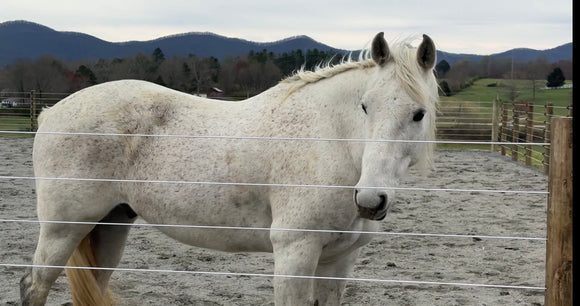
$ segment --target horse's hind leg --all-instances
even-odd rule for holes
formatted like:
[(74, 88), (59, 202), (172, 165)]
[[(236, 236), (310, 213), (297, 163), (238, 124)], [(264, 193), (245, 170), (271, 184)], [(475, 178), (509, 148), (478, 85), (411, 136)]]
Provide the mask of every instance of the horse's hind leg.
[[(113, 268), (117, 267), (123, 253), (127, 237), (131, 227), (130, 225), (135, 221), (137, 216), (133, 210), (126, 204), (121, 204), (113, 209), (101, 222), (106, 223), (123, 223), (128, 225), (98, 225), (91, 233), (91, 237), (95, 246), (99, 246), (95, 249), (95, 259), (99, 267)], [(112, 270), (102, 270), (94, 271), (99, 286), (103, 289), (107, 288), (110, 277), (113, 272)]]
[[(21, 281), (21, 297), (22, 305), (44, 305), (51, 286), (62, 271), (62, 267), (66, 264), (73, 266), (98, 265), (100, 267), (116, 267), (121, 257), (130, 226), (126, 225), (86, 225), (55, 223), (42, 223), (39, 240), (34, 260), (34, 269), (29, 269)], [(111, 275), (113, 270), (95, 270), (91, 271), (76, 269), (68, 269), (67, 272), (73, 293), (73, 300), (77, 299), (79, 305), (86, 304), (79, 301), (88, 294), (79, 288), (91, 288), (86, 286), (84, 276), (89, 275), (99, 288), (100, 292), (105, 293)], [(101, 222), (112, 223), (132, 223), (137, 216), (128, 206), (123, 204), (114, 208)], [(88, 260), (81, 258), (86, 255), (82, 253), (83, 246), (87, 241), (92, 248), (87, 250), (94, 259)], [(38, 267), (40, 266), (58, 266), (59, 268)], [(79, 249), (75, 250), (80, 243)]]
[(105, 224), (98, 224), (83, 240), (68, 262), (70, 266), (82, 267), (86, 266), (91, 267), (110, 268), (112, 269), (67, 269), (67, 274), (71, 289), (74, 305), (113, 305), (113, 299), (110, 292), (107, 287), (111, 275), (120, 260), (130, 228), (129, 224), (133, 222), (136, 218), (136, 214), (125, 204), (117, 206), (104, 218), (99, 222), (106, 223), (121, 223), (121, 225)]
[(42, 223), (40, 227), (40, 233), (36, 251), (33, 260), (33, 268), (29, 269), (20, 282), (21, 296), (22, 305), (44, 305), (50, 289), (56, 279), (62, 271), (67, 262), (77, 245), (85, 235), (89, 233), (93, 227), (92, 225), (67, 224), (59, 223)]
[[(95, 227), (91, 222), (98, 222), (111, 215), (111, 211), (116, 211), (113, 196), (109, 185), (96, 183), (74, 182), (37, 181), (38, 207), (38, 217), (41, 221), (39, 238), (33, 261), (33, 267), (26, 272), (20, 283), (21, 295), (21, 301), (23, 305), (44, 305), (51, 287), (71, 257), (78, 245), (82, 246), (81, 242), (87, 237), (93, 238), (102, 235), (98, 226), (93, 236), (91, 233)], [(74, 223), (74, 221), (87, 222), (87, 224)], [(96, 252), (97, 257), (105, 257)], [(103, 275), (102, 279), (109, 279)], [(103, 236), (116, 236), (105, 234)]]

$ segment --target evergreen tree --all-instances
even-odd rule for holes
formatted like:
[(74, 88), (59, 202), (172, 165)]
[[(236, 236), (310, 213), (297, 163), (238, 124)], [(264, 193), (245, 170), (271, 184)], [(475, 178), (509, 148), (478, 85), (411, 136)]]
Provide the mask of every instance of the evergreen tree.
[(439, 88), (441, 93), (446, 96), (451, 96), (451, 90), (447, 82), (445, 81), (443, 81), (439, 83)]
[(435, 66), (436, 76), (439, 78), (443, 78), (445, 75), (451, 68), (449, 64), (446, 60), (442, 60)]
[(562, 68), (556, 67), (547, 77), (547, 81), (546, 86), (549, 87), (559, 87), (563, 85), (564, 85), (565, 78), (561, 69)]
[(167, 85), (163, 79), (164, 78), (160, 75), (155, 79), (154, 83), (167, 87)]
[(165, 56), (161, 49), (158, 46), (153, 52), (152, 57), (153, 55), (153, 59), (156, 63), (163, 62), (161, 61), (165, 60)]
[(88, 85), (96, 85), (97, 83), (97, 79), (95, 75), (91, 69), (84, 65), (80, 65), (75, 73), (85, 78)]

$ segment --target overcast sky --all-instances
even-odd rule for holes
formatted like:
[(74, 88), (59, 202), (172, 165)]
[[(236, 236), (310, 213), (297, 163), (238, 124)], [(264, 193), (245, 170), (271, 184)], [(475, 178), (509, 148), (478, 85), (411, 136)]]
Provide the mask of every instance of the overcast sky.
[(540, 49), (549, 49), (572, 41), (572, 0), (487, 0), (483, 1), (457, 0), (422, 1), (416, 0), (349, 1), (257, 0), (228, 1), (224, 0), (199, 1), (193, 0), (93, 0), (88, 1), (70, 0), (8, 0), (0, 4), (0, 21), (25, 20), (38, 23), (59, 31), (81, 32), (112, 42), (135, 40), (149, 40), (169, 35), (191, 32), (212, 32), (220, 35), (260, 42), (270, 42), (297, 35), (307, 35), (318, 41), (337, 48), (350, 50), (361, 49), (378, 32), (383, 30), (388, 41), (413, 35), (427, 34), (433, 38), (438, 49), (449, 52), (487, 55), (521, 47)]

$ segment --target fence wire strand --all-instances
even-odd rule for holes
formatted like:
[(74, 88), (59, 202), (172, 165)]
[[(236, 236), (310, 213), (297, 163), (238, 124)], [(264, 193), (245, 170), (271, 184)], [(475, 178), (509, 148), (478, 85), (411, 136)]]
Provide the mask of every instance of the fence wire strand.
[(546, 241), (546, 238), (540, 237), (503, 236), (479, 235), (455, 234), (416, 233), (408, 232), (393, 232), (371, 231), (358, 231), (338, 230), (316, 229), (283, 228), (226, 226), (202, 225), (159, 224), (141, 223), (124, 223), (102, 222), (61, 221), (12, 219), (0, 219), (1, 223), (18, 223), (49, 224), (95, 225), (114, 226), (149, 227), (157, 228), (170, 227), (181, 228), (204, 229), (229, 230), (273, 231), (298, 232), (333, 233), (346, 234), (358, 234), (384, 236), (403, 236), (426, 237), (455, 238), (464, 238), (512, 240)]
[[(522, 143), (510, 142), (488, 141), (464, 141), (442, 140), (415, 140), (393, 139), (366, 139), (362, 138), (358, 139), (338, 138), (306, 137), (276, 137), (254, 136), (238, 136), (216, 135), (199, 135), (177, 134), (134, 134), (112, 133), (71, 132), (41, 132), (19, 131), (12, 131), (0, 130), (0, 134), (12, 134), (35, 135), (61, 135), (76, 136), (98, 136), (121, 137), (149, 137), (172, 138), (210, 139), (235, 140), (254, 140), (277, 141), (292, 141), (337, 142), (361, 142), (406, 143), (428, 143), (451, 144), (486, 144), (484, 145), (499, 144), (509, 145), (516, 144), (522, 144)], [(550, 145), (550, 143), (524, 143), (526, 145)]]
[(439, 285), (469, 287), (478, 287), (504, 289), (546, 290), (546, 287), (528, 286), (502, 285), (469, 283), (449, 282), (416, 281), (388, 279), (360, 278), (333, 277), (317, 276), (293, 275), (279, 275), (263, 273), (224, 272), (202, 271), (152, 269), (118, 268), (90, 267), (74, 266), (28, 265), (30, 264), (8, 264), (0, 263), (0, 266), (16, 268), (31, 268), (35, 267), (44, 268), (69, 269), (95, 270), (129, 272), (142, 272), (165, 273), (174, 273), (204, 275), (233, 276), (260, 277), (281, 278), (307, 279), (320, 280), (337, 280), (342, 281), (365, 282), (392, 283), (426, 285)]
[(415, 191), (461, 192), (467, 192), (519, 194), (548, 194), (548, 191), (520, 190), (474, 189), (444, 188), (397, 187), (387, 186), (361, 186), (339, 185), (298, 184), (269, 183), (226, 182), (206, 181), (167, 180), (150, 180), (128, 179), (111, 179), (89, 178), (44, 177), (26, 176), (0, 176), (0, 179), (11, 180), (43, 180), (66, 181), (97, 182), (137, 183), (170, 184), (210, 185), (225, 186), (241, 186), (264, 187), (278, 187), (301, 188), (316, 188), (339, 189), (381, 189), (392, 190)]

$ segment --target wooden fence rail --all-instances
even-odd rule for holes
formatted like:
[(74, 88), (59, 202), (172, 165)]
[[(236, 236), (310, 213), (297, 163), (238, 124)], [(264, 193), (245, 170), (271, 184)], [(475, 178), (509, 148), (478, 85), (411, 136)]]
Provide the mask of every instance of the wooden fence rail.
[[(503, 155), (510, 155), (513, 161), (522, 161), (529, 165), (535, 165), (543, 168), (545, 174), (549, 174), (549, 166), (550, 146), (552, 134), (551, 129), (551, 123), (554, 118), (571, 117), (573, 108), (572, 100), (564, 113), (554, 115), (554, 107), (553, 103), (548, 103), (543, 106), (543, 114), (544, 120), (538, 120), (536, 111), (538, 108), (533, 104), (525, 101), (515, 102), (499, 102), (495, 101), (494, 105), (502, 110), (497, 114), (498, 118), (492, 121), (499, 126), (492, 127), (492, 130), (499, 130), (499, 136), (492, 133), (491, 142), (512, 143), (510, 144), (500, 144), (499, 152)], [(547, 145), (540, 146), (523, 145), (526, 143), (542, 143)], [(496, 152), (496, 147), (492, 147), (491, 150)], [(512, 114), (510, 119), (509, 113)], [(537, 147), (537, 151), (533, 149)]]

